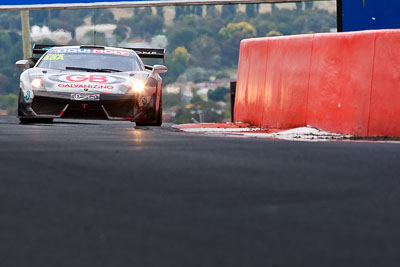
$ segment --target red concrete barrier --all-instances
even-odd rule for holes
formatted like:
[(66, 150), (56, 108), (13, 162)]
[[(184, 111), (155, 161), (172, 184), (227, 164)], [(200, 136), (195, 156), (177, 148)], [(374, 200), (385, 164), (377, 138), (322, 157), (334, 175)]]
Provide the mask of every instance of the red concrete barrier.
[(348, 134), (355, 134), (361, 136), (368, 136), (368, 127), (369, 107), (372, 79), (372, 72), (374, 56), (374, 50), (375, 32), (361, 32), (363, 33), (339, 34), (326, 34), (316, 35), (314, 41), (312, 60), (310, 71), (310, 79), (308, 103), (307, 123), (315, 127), (331, 131)]
[(329, 131), (360, 136), (400, 136), (400, 51), (398, 47), (400, 40), (400, 30), (372, 31), (345, 33), (305, 35), (282, 37), (248, 39), (241, 42), (239, 61), (234, 120), (268, 128), (290, 128), (308, 125)]
[(400, 51), (399, 47), (400, 41), (400, 32), (396, 30), (394, 31), (386, 31), (378, 32), (376, 37), (375, 58), (373, 72), (373, 81), (371, 97), (369, 124), (369, 136), (400, 136)]
[[(263, 119), (261, 124), (268, 125), (273, 128), (290, 128), (305, 125), (306, 121), (306, 114), (307, 106), (303, 104), (307, 103), (307, 96), (309, 77), (309, 73), (313, 36), (311, 35), (304, 35), (295, 37), (286, 37), (270, 40), (268, 43), (268, 54), (267, 71), (265, 74), (265, 88), (264, 97), (259, 100), (264, 102)], [(298, 64), (283, 64), (283, 62), (298, 62)]]

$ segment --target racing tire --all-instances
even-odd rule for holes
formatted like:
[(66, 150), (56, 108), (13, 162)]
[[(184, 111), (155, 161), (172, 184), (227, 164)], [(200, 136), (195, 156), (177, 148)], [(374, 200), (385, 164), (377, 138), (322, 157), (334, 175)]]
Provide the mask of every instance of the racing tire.
[(21, 124), (25, 124), (40, 123), (47, 123), (49, 124), (53, 123), (53, 118), (25, 118), (22, 111), (23, 107), (23, 105), (22, 100), (23, 102), (22, 94), (21, 90), (20, 90), (18, 98), (18, 113), (19, 119)]
[(53, 122), (53, 118), (19, 118), (21, 124), (26, 124), (39, 123), (52, 124)]
[(155, 123), (141, 122), (136, 122), (136, 126), (158, 126), (158, 127), (162, 125), (162, 96), (161, 94), (160, 102), (160, 106), (156, 117), (156, 121)]
[(20, 88), (19, 92), (18, 101), (18, 109), (17, 107), (18, 116), (23, 116), (22, 107), (22, 92)]

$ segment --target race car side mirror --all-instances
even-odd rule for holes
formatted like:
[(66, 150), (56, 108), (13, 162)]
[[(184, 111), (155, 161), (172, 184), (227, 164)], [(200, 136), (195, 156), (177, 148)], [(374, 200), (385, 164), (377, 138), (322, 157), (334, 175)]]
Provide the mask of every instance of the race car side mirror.
[(169, 70), (168, 69), (166, 66), (162, 65), (154, 65), (153, 68), (153, 72), (158, 74), (165, 73)]
[(30, 68), (30, 64), (28, 60), (20, 60), (15, 63), (17, 67), (24, 69), (28, 69)]

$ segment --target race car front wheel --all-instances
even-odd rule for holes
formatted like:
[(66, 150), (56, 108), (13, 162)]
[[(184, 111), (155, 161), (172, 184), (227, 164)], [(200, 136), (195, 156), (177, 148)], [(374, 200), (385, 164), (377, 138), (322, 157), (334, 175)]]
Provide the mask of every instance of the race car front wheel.
[(141, 122), (136, 122), (136, 126), (161, 126), (162, 124), (162, 96), (161, 94), (160, 103), (160, 107), (159, 105), (158, 113), (156, 115), (156, 121), (155, 123)]
[(21, 124), (42, 123), (51, 123), (53, 122), (53, 118), (28, 118), (24, 117), (24, 113), (23, 110), (27, 108), (24, 107), (22, 91), (20, 89), (18, 100), (18, 113), (19, 119)]
[(162, 122), (162, 110), (160, 107), (157, 115), (157, 118), (155, 123), (143, 122), (136, 122), (136, 126), (161, 126)]

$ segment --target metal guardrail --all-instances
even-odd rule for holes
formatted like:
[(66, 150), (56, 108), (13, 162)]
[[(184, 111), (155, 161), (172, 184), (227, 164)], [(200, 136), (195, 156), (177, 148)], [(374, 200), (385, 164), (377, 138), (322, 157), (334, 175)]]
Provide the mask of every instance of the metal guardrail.
[(289, 3), (293, 2), (314, 1), (337, 1), (335, 0), (155, 0), (151, 1), (119, 1), (115, 2), (97, 1), (93, 1), (93, 3), (61, 3), (47, 4), (17, 5), (8, 3), (4, 4), (5, 1), (0, 1), (0, 11), (13, 10), (21, 10), (66, 9), (100, 8), (137, 7), (146, 7), (169, 6), (203, 5), (218, 5), (241, 4), (249, 4), (272, 3)]

